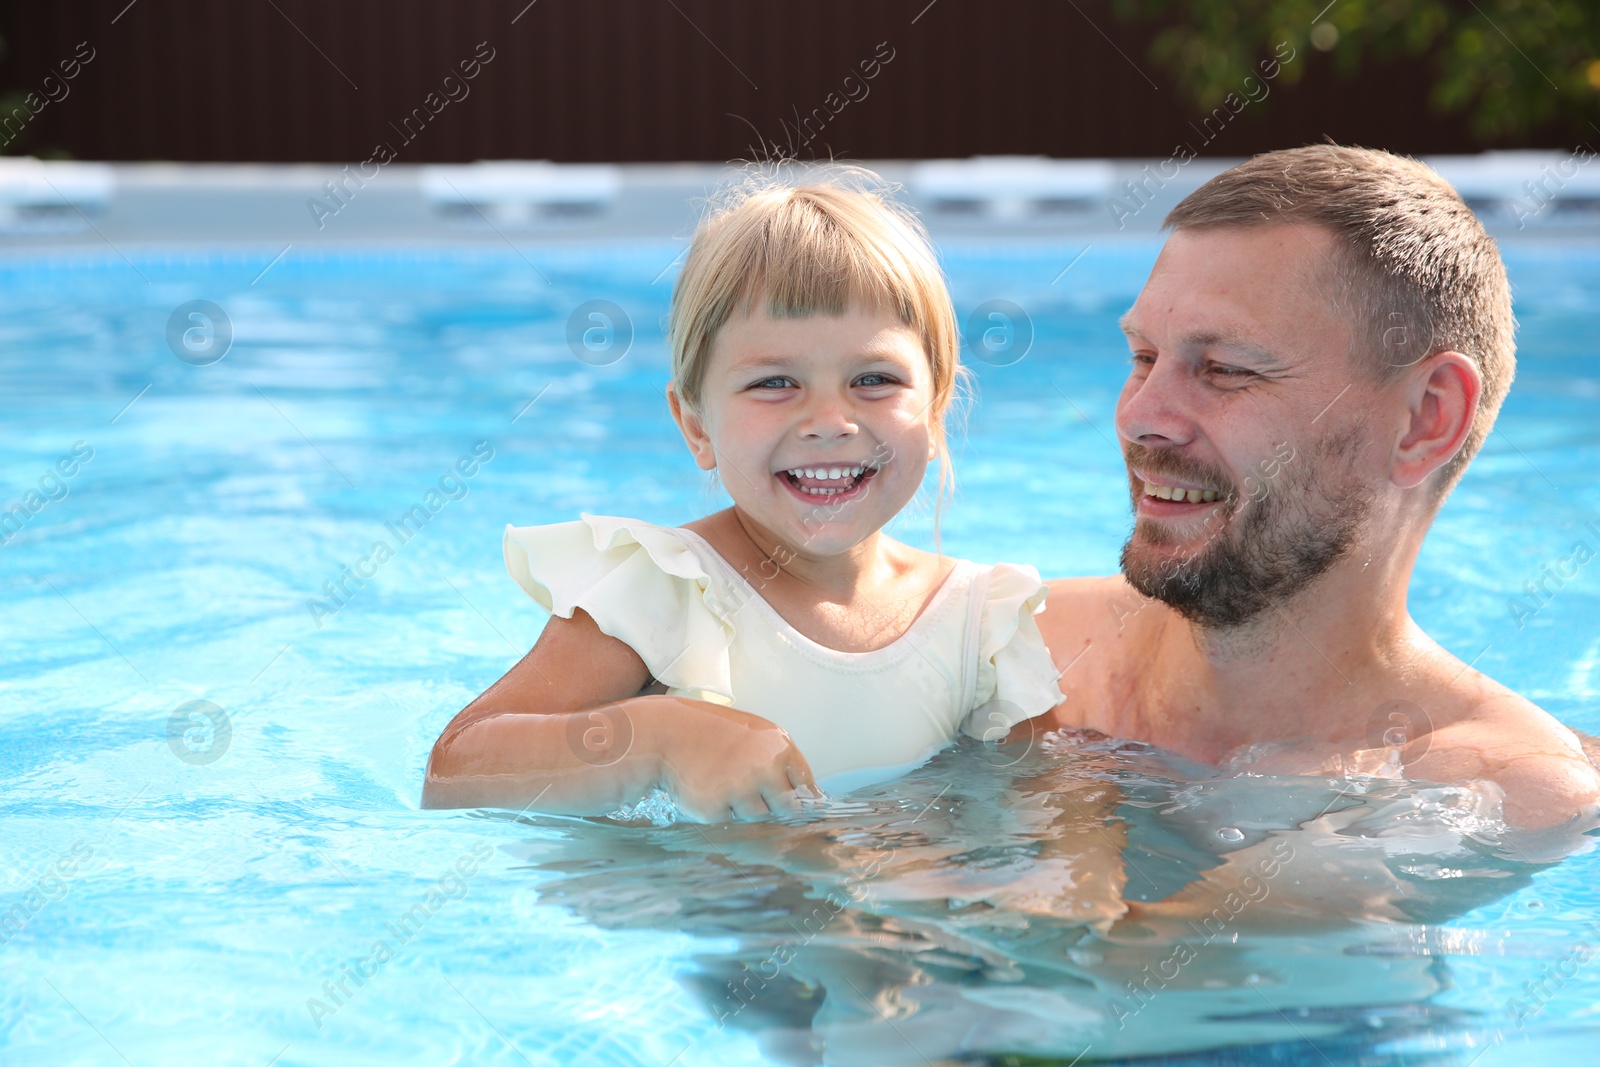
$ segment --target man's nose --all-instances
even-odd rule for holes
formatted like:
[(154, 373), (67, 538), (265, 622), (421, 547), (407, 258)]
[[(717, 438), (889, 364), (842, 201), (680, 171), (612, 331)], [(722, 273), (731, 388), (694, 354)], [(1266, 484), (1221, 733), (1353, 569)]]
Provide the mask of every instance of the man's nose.
[(855, 413), (848, 397), (833, 393), (817, 392), (809, 398), (799, 426), (800, 435), (808, 440), (828, 442), (854, 436), (859, 430)]
[(1158, 358), (1144, 376), (1130, 375), (1117, 405), (1116, 428), (1122, 440), (1149, 445), (1181, 445), (1189, 443), (1195, 435), (1189, 392), (1191, 383), (1182, 362), (1171, 358)]

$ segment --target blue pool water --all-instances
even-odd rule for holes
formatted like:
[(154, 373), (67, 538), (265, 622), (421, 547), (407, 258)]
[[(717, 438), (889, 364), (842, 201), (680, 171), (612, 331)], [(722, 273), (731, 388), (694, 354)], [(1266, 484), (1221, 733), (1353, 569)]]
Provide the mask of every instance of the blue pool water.
[[(1598, 1062), (1600, 860), (1584, 850), (1556, 865), (1504, 841), (1467, 793), (1380, 780), (1232, 779), (1137, 746), (1058, 737), (1017, 761), (967, 744), (910, 776), (781, 824), (704, 828), (417, 809), (423, 765), (440, 727), (532, 644), (543, 618), (502, 571), (500, 529), (600, 512), (678, 524), (721, 506), (678, 442), (660, 395), (666, 376), (660, 328), (678, 244), (287, 256), (264, 272), (275, 252), (100, 253), (0, 259), (0, 495), (40, 504), (0, 550), (0, 813), (0, 1063), (667, 1064), (1027, 1062), (1496, 1064)], [(1583, 565), (1545, 602), (1530, 602), (1522, 586), (1600, 538), (1600, 376), (1591, 356), (1600, 248), (1511, 244), (1523, 362), (1499, 428), (1438, 521), (1413, 582), (1413, 613), (1444, 645), (1581, 729), (1600, 730), (1600, 563)], [(941, 526), (949, 553), (1035, 563), (1045, 575), (1110, 573), (1128, 524), (1123, 466), (1108, 438), (1126, 357), (1113, 321), (1138, 291), (1155, 243), (947, 248), (959, 309), (1009, 299), (1032, 319), (1033, 348), (1010, 366), (975, 364), (979, 397), (955, 450), (960, 489)], [(1097, 928), (1097, 856), (1127, 848), (1127, 898), (1160, 901), (1237, 848), (1283, 842), (1294, 855), (1214, 925), (1151, 922), (1136, 936)], [(576, 355), (566, 339), (574, 308), (610, 300), (631, 320), (632, 346)], [(195, 299), (221, 307), (233, 333), (225, 358), (208, 364), (202, 325), (172, 313)], [(1283, 904), (1315, 885), (1360, 901), (1340, 914)], [(903, 518), (898, 535), (929, 544), (930, 514)], [(419, 503), (427, 524), (395, 532)]]

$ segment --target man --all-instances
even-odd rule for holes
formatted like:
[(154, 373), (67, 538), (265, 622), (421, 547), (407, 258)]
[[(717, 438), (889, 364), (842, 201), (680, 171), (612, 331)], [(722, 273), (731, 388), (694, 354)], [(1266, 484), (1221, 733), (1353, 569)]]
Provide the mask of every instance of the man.
[(1129, 473), (1136, 523), (1122, 554), (1122, 577), (1055, 581), (1040, 626), (1060, 668), (1064, 702), (1032, 727), (1086, 727), (1238, 767), (1268, 747), (1250, 769), (1271, 773), (1349, 772), (1398, 758), (1407, 777), (1456, 784), (1488, 780), (1504, 791), (1505, 818), (1524, 827), (1548, 827), (1596, 810), (1600, 779), (1574, 734), (1536, 706), (1456, 659), (1425, 635), (1406, 610), (1408, 580), (1430, 522), (1490, 430), (1514, 370), (1513, 322), (1507, 278), (1495, 245), (1453, 189), (1421, 164), (1378, 151), (1319, 145), (1262, 155), (1213, 179), (1181, 202), (1165, 221), (1174, 230), (1124, 323), (1133, 365), (1117, 407), (1116, 425)]

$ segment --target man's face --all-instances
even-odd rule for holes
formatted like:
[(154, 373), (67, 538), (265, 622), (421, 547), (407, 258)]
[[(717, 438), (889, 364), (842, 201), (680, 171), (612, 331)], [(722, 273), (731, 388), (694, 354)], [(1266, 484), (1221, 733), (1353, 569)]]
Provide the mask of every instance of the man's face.
[(1282, 225), (1178, 231), (1168, 240), (1146, 285), (1123, 322), (1132, 354), (1132, 369), (1119, 401), (1116, 423), (1127, 463), (1136, 521), (1122, 554), (1123, 571), (1132, 585), (1202, 625), (1218, 629), (1236, 627), (1291, 598), (1340, 559), (1357, 541), (1383, 471), (1365, 425), (1380, 396), (1374, 374), (1351, 361), (1352, 324), (1336, 315), (1328, 293), (1335, 273), (1333, 235), (1316, 227)]

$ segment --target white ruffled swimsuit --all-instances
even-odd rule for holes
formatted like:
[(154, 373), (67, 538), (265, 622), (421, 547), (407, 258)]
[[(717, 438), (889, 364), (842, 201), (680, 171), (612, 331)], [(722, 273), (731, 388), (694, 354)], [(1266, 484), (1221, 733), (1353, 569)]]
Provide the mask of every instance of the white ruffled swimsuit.
[(844, 652), (821, 646), (793, 628), (701, 537), (688, 529), (656, 526), (639, 520), (583, 514), (580, 521), (529, 527), (507, 526), (504, 538), (505, 565), (519, 585), (547, 610), (566, 619), (581, 607), (603, 632), (628, 644), (670, 694), (732, 706), (772, 721), (788, 732), (825, 790), (838, 793), (903, 775), (963, 734), (986, 740), (1002, 739), (1013, 725), (1060, 704), (1057, 673), (1033, 617), (1042, 610), (1047, 590), (1034, 567), (959, 561), (923, 611), (897, 641), (871, 652)]

